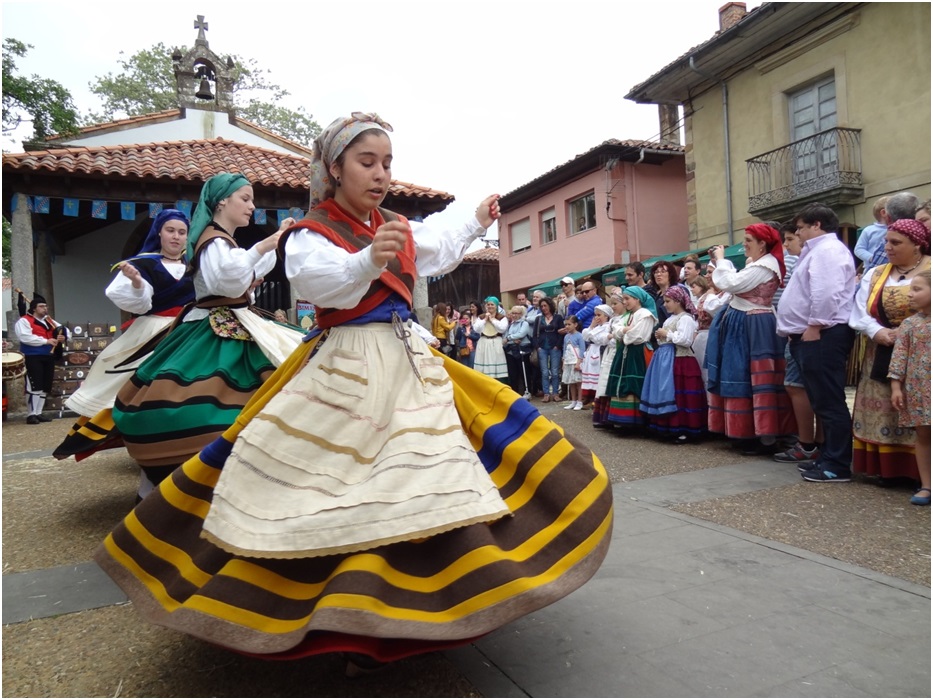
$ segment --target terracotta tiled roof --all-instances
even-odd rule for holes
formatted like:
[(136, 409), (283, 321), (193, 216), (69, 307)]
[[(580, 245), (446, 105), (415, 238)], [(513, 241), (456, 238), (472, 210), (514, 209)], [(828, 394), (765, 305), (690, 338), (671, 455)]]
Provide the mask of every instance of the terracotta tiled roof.
[[(118, 177), (161, 178), (203, 181), (220, 172), (241, 172), (254, 183), (269, 187), (289, 187), (295, 189), (308, 189), (309, 159), (301, 156), (217, 138), (209, 140), (175, 141), (158, 143), (84, 147), (69, 147), (13, 154), (3, 153), (3, 170), (22, 173), (27, 171), (110, 175)], [(453, 201), (454, 197), (448, 193), (404, 182), (393, 181), (390, 193), (403, 196)]]
[(466, 254), (463, 259), (463, 262), (467, 263), (490, 262), (498, 263), (499, 259), (499, 247), (491, 246)]

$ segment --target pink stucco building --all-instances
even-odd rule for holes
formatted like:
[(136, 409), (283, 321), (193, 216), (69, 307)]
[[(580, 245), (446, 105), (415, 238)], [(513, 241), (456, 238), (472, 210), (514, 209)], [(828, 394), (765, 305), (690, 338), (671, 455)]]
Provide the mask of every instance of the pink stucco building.
[(541, 288), (551, 295), (558, 291), (558, 280), (567, 274), (579, 279), (598, 270), (607, 270), (687, 248), (687, 194), (683, 147), (677, 143), (609, 140), (504, 195), (501, 200), (502, 216), (499, 221), (501, 290), (506, 299), (513, 299), (517, 292)]

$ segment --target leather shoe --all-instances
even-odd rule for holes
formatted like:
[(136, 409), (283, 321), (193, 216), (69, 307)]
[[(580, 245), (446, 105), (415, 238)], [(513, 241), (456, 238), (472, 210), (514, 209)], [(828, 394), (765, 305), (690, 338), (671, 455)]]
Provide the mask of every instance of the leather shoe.
[(39, 421), (39, 422), (43, 423), (52, 422), (53, 419), (45, 416), (43, 414), (39, 414), (37, 417)]
[(40, 418), (36, 415), (29, 415), (26, 419), (26, 423), (31, 425), (35, 425), (40, 423)]

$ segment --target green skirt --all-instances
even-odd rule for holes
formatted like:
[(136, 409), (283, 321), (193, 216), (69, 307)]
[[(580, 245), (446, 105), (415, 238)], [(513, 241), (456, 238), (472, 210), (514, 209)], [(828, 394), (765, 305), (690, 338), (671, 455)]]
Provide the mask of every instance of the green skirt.
[(255, 342), (217, 336), (206, 318), (202, 320), (182, 323), (167, 336), (118, 393), (113, 410), (113, 421), (130, 455), (143, 467), (157, 467), (180, 464), (193, 456), (230, 426), (254, 393), (276, 368)]

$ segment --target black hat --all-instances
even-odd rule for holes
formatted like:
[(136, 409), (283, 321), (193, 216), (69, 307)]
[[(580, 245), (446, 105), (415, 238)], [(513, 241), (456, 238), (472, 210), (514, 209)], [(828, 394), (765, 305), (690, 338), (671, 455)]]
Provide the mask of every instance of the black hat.
[(47, 304), (46, 299), (37, 293), (34, 293), (33, 297), (29, 304), (28, 311), (33, 312), (38, 304)]

